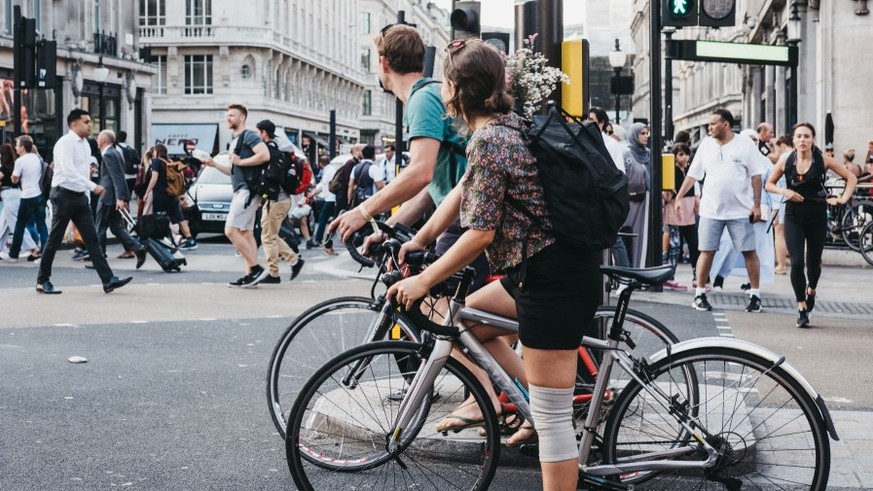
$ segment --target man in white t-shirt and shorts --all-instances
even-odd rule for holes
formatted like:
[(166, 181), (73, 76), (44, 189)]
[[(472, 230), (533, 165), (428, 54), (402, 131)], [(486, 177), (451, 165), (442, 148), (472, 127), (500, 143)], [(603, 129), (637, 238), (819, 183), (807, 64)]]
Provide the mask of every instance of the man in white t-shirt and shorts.
[(760, 287), (760, 264), (756, 251), (755, 233), (752, 224), (761, 219), (761, 168), (759, 164), (760, 154), (754, 142), (748, 138), (739, 138), (731, 131), (734, 121), (730, 112), (724, 109), (716, 109), (710, 117), (708, 126), (710, 135), (702, 141), (688, 170), (686, 178), (677, 194), (675, 208), (681, 213), (681, 199), (696, 182), (705, 178), (700, 205), (700, 220), (698, 229), (700, 254), (697, 266), (697, 286), (692, 307), (698, 310), (712, 310), (703, 287), (706, 283), (723, 232), (726, 228), (736, 250), (743, 253), (751, 285), (750, 299), (745, 311), (752, 312), (761, 312)]

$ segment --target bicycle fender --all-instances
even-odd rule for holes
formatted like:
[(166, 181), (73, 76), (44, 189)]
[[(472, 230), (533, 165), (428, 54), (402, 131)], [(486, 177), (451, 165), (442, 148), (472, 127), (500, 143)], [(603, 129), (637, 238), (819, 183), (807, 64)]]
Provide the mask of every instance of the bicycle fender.
[(830, 414), (823, 399), (801, 373), (787, 362), (785, 357), (777, 354), (761, 346), (751, 342), (734, 338), (716, 337), (706, 337), (688, 340), (666, 347), (650, 356), (647, 360), (649, 364), (653, 364), (671, 356), (698, 349), (707, 348), (727, 348), (745, 352), (772, 362), (776, 366), (781, 368), (800, 385), (815, 402), (831, 438), (836, 441), (840, 440), (838, 436)]

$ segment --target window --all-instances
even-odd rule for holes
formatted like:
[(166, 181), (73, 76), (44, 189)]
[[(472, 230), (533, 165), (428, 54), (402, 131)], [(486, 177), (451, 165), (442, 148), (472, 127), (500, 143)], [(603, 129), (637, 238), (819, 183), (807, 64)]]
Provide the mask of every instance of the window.
[(212, 55), (185, 55), (185, 94), (212, 94)]
[(151, 26), (166, 25), (166, 0), (140, 0), (139, 13), (139, 26)]
[(211, 0), (186, 0), (186, 25), (211, 25)]
[(368, 12), (363, 12), (362, 15), (362, 24), (361, 26), (362, 30), (362, 34), (371, 34), (371, 14)]
[(371, 73), (371, 53), (369, 48), (361, 48), (361, 68), (367, 73)]
[(246, 64), (244, 64), (241, 69), (241, 76), (243, 79), (247, 79), (251, 78), (252, 74), (252, 69), (250, 65)]
[(363, 101), (362, 114), (365, 116), (372, 116), (372, 90), (364, 90)]
[(160, 95), (166, 95), (167, 91), (167, 55), (160, 55), (154, 57), (158, 66), (156, 85), (156, 93)]

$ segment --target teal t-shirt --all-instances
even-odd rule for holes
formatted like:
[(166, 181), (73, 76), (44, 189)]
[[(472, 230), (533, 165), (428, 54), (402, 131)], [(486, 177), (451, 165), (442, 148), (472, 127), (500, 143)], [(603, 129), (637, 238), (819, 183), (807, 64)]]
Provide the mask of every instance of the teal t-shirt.
[[(423, 78), (413, 86), (411, 95), (404, 108), (403, 123), (408, 141), (418, 138), (428, 138), (451, 143), (461, 148), (465, 148), (466, 140), (457, 134), (453, 126), (453, 119), (446, 117), (445, 110), (440, 93), (441, 85), (437, 83), (429, 83), (433, 79)], [(436, 205), (440, 204), (463, 175), (467, 164), (465, 156), (453, 152), (451, 145), (443, 144), (439, 152), (432, 180), (428, 187), (428, 191)], [(454, 173), (451, 169), (454, 160)]]

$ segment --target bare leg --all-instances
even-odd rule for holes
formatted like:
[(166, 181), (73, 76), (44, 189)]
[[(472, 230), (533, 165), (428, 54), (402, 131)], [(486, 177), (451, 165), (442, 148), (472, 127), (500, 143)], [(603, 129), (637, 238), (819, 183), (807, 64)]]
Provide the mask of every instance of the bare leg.
[(697, 264), (697, 282), (698, 288), (704, 288), (707, 282), (715, 253), (715, 251), (700, 251), (700, 253)]
[(774, 226), (775, 238), (775, 251), (777, 264), (776, 265), (776, 271), (783, 273), (787, 271), (787, 248), (784, 231), (784, 225), (778, 222), (778, 217), (777, 222)]
[(248, 274), (252, 268), (258, 264), (257, 257), (257, 247), (252, 230), (243, 230), (233, 227), (225, 227), (225, 234), (240, 253), (244, 260)]
[(746, 268), (748, 273), (752, 289), (759, 289), (760, 271), (760, 262), (756, 251), (754, 250), (743, 252)]

